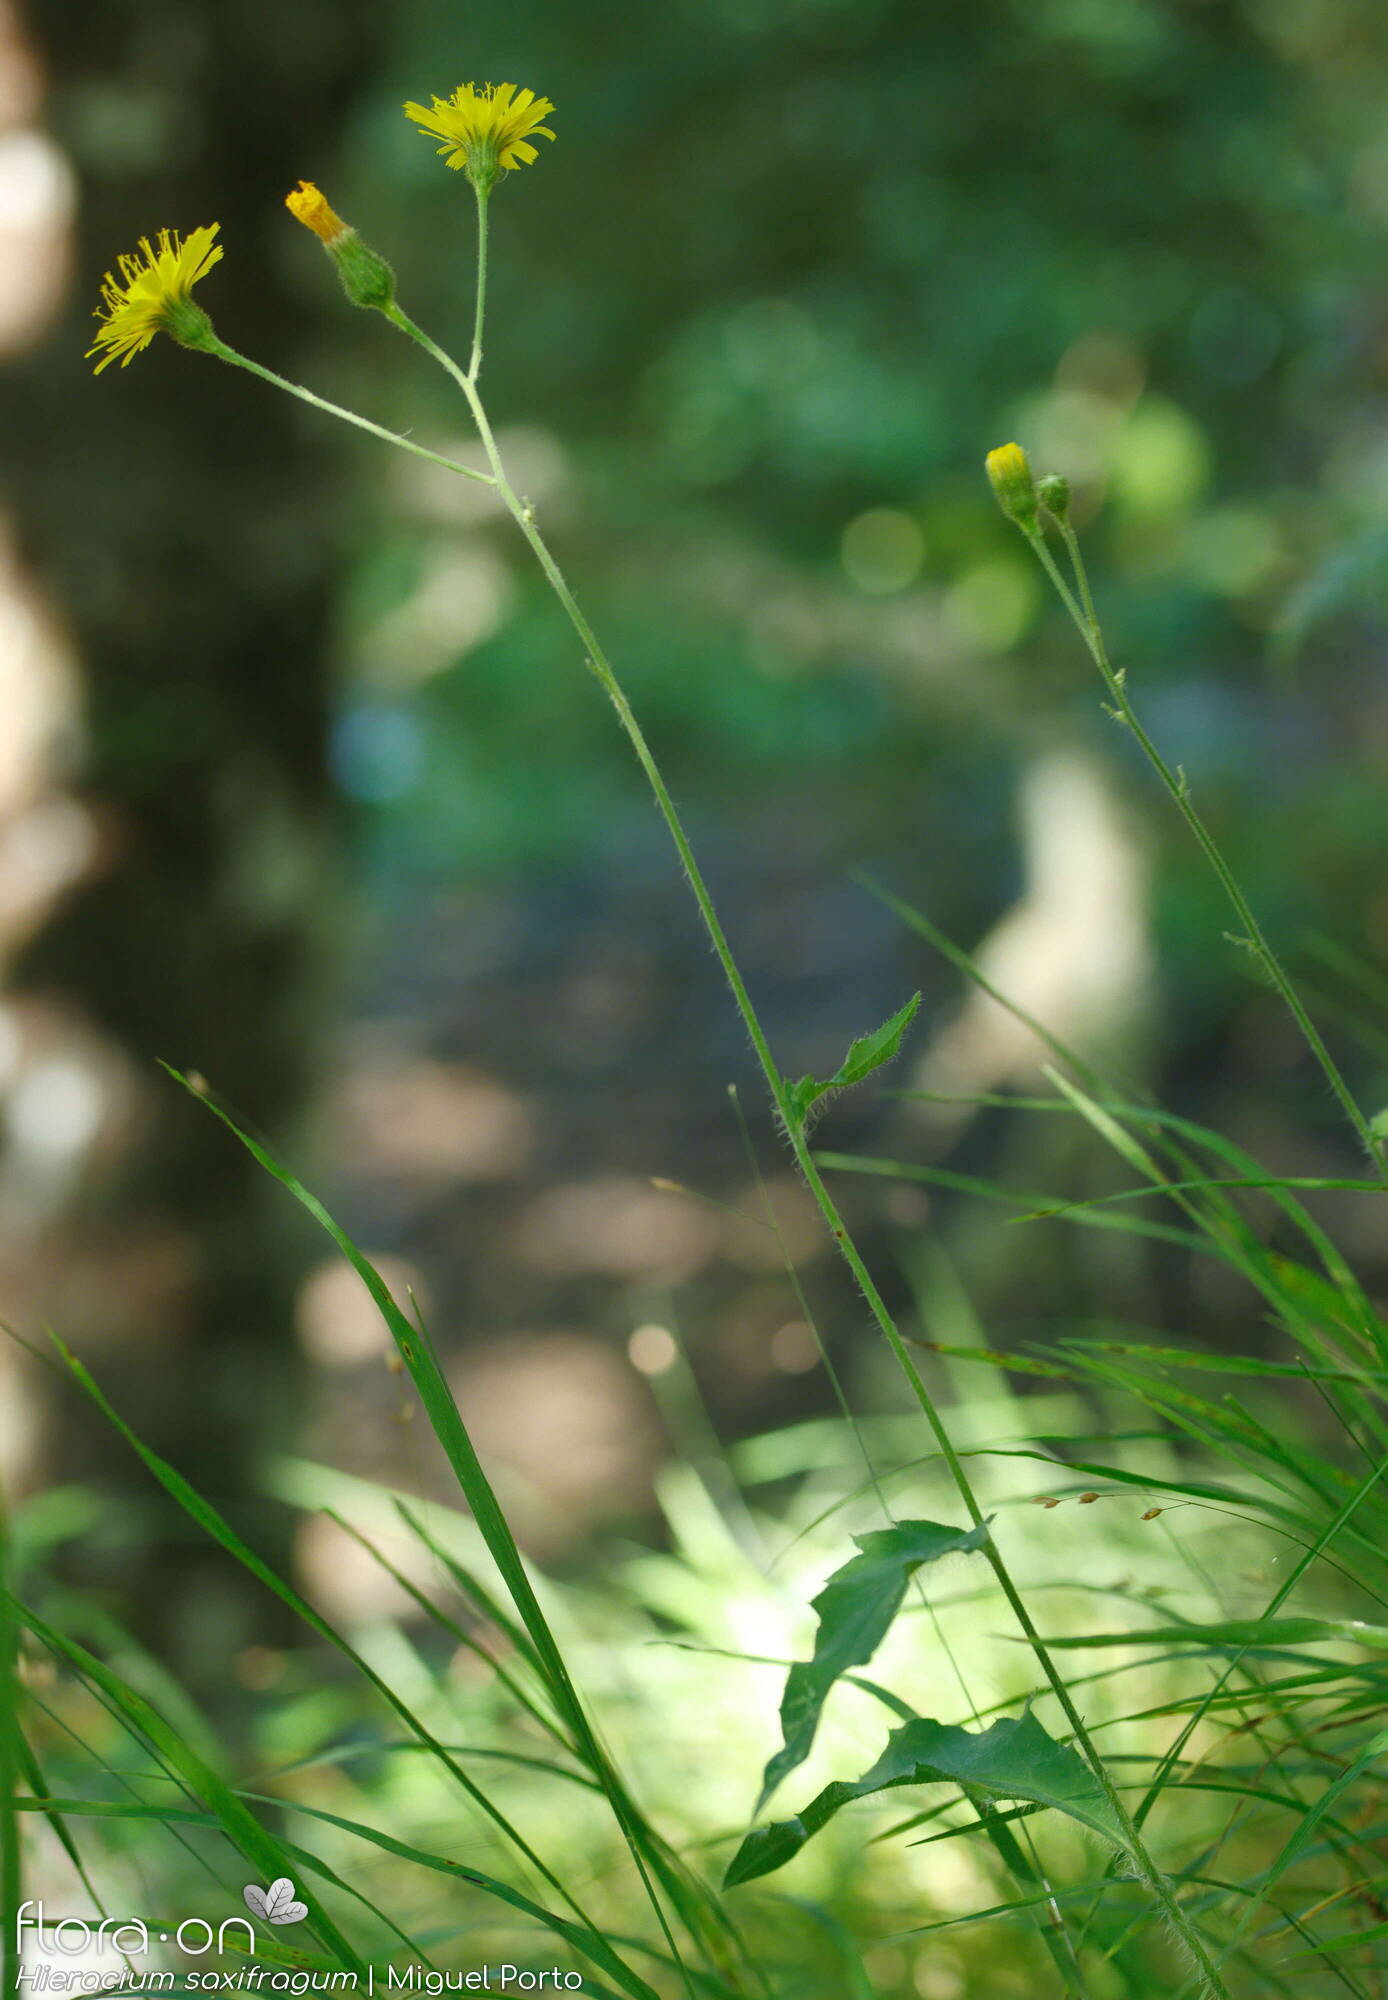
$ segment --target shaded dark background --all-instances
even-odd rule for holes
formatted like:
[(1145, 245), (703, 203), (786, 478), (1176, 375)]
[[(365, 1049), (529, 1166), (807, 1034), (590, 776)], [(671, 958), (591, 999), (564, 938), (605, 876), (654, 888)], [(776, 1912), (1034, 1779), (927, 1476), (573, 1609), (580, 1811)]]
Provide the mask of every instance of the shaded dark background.
[[(0, 661), (17, 721), (0, 787), (4, 1312), (25, 1331), (56, 1322), (152, 1438), (270, 1543), (290, 1529), (262, 1492), (265, 1455), (288, 1447), (411, 1484), (435, 1478), (374, 1328), (294, 1215), (155, 1061), (191, 1066), (295, 1158), (431, 1313), (484, 1448), (514, 1469), (531, 1546), (557, 1559), (646, 1519), (671, 1333), (686, 1345), (715, 1426), (734, 1436), (831, 1405), (800, 1308), (767, 1231), (649, 1184), (655, 1175), (743, 1207), (756, 1191), (726, 1086), (740, 1085), (755, 1148), (829, 1341), (861, 1403), (894, 1394), (768, 1124), (746, 1046), (637, 770), (513, 530), (475, 494), (167, 341), (96, 382), (81, 357), (100, 273), (141, 234), (219, 219), (227, 255), (200, 292), (225, 339), (291, 376), (443, 449), (467, 448), (457, 391), (373, 316), (352, 312), (282, 194), (306, 175), (396, 264), (409, 311), (460, 352), (471, 322), (471, 200), (398, 107), (470, 77), (515, 78), (554, 98), (557, 142), (496, 196), (486, 394), (507, 450), (664, 760), (785, 1070), (819, 1069), (920, 985), (927, 1000), (901, 1083), (965, 1093), (1035, 1083), (1034, 1051), (960, 1005), (959, 979), (854, 879), (863, 870), (913, 902), (1089, 1053), (1291, 1171), (1354, 1171), (1354, 1149), (1272, 997), (1252, 980), (1198, 856), (1101, 708), (1078, 644), (985, 489), (982, 453), (1012, 435), (1072, 479), (1106, 622), (1147, 721), (1196, 794), (1372, 1111), (1383, 1101), (1388, 925), (1383, 493), (1388, 485), (1388, 20), (1371, 0), (986, 0), (965, 10), (864, 0), (699, 0), (639, 9), (555, 4), (34, 5), (8, 23), (0, 168), (7, 597)], [(891, 1292), (927, 1334), (942, 1268), (960, 1275), (992, 1344), (1114, 1316), (1222, 1342), (1261, 1340), (1253, 1308), (1174, 1254), (1053, 1229), (1000, 1231), (992, 1210), (846, 1182)], [(133, 1497), (97, 1525), (101, 1582), (208, 1679), (260, 1628), (216, 1566), (138, 1509), (139, 1485), (100, 1430), (11, 1357), (7, 1452), (21, 1480), (90, 1478)], [(920, 1114), (866, 1093), (833, 1112), (825, 1143), (922, 1158), (1066, 1195), (1122, 1184), (1123, 1174), (1054, 1120)], [(1351, 1199), (1336, 1222), (1376, 1283), (1381, 1233)], [(319, 1590), (344, 1587), (341, 1551), (315, 1541), (299, 1553)], [(142, 1611), (150, 1563), (183, 1586)]]

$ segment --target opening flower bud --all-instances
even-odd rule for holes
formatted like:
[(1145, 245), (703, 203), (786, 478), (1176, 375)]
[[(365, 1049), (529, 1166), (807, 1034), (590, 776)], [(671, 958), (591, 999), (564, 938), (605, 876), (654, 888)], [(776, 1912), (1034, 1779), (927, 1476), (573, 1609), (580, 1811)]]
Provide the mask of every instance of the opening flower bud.
[(395, 286), (394, 272), (388, 262), (363, 242), (355, 230), (338, 216), (319, 189), (312, 183), (302, 181), (285, 199), (291, 213), (317, 236), (334, 262), (347, 296), (356, 306), (386, 311), (394, 302)]
[(1038, 507), (1037, 490), (1027, 455), (1020, 445), (1013, 441), (988, 453), (985, 463), (987, 474), (1002, 512), (1027, 532), (1035, 526)]

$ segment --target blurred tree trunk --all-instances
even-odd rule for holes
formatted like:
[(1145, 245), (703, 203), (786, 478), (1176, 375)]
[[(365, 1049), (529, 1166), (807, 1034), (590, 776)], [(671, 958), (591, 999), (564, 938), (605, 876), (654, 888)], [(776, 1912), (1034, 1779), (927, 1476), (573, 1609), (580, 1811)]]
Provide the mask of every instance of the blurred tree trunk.
[[(268, 1183), (215, 1120), (156, 1070), (157, 1058), (198, 1070), (253, 1123), (284, 1133), (312, 1081), (314, 1025), (331, 978), (335, 851), (324, 755), (332, 525), (322, 505), (327, 452), (289, 399), (165, 341), (96, 382), (83, 358), (100, 274), (144, 235), (218, 220), (227, 254), (200, 294), (231, 343), (292, 375), (308, 327), (287, 274), (297, 268), (281, 197), (301, 174), (323, 173), (384, 15), (361, 0), (279, 0), (270, 11), (228, 0), (115, 0), (104, 6), (31, 0), (26, 23), (46, 72), (48, 124), (75, 164), (81, 189), (78, 264), (62, 326), (8, 375), (5, 474), (24, 559), (67, 622), (86, 683), (85, 751), (76, 787), (101, 835), (95, 869), (29, 948), (15, 983), (24, 1004), (71, 1012), (128, 1055), (135, 1100), (118, 1147), (84, 1173), (62, 1212), (44, 1223), (56, 1297), (38, 1303), (105, 1383), (118, 1409), (274, 1557), (284, 1555), (288, 1524), (254, 1505), (250, 1469), (269, 1444), (292, 1434), (297, 1380), (291, 1329), (292, 1284), (308, 1247)], [(228, 1654), (270, 1629), (264, 1597), (161, 1502), (99, 1569), (142, 1630), (204, 1684), (226, 1678)], [(46, 1447), (47, 1473), (153, 1499), (151, 1484), (127, 1451), (64, 1390)]]

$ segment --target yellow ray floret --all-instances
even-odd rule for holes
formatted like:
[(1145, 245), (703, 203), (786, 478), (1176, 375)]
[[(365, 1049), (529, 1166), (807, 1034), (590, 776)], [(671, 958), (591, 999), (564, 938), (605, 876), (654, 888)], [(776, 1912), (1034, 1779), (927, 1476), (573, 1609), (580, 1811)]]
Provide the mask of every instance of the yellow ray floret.
[(215, 241), (219, 225), (213, 224), (193, 230), (184, 240), (175, 231), (161, 230), (156, 245), (142, 237), (137, 255), (119, 257), (120, 279), (107, 272), (101, 287), (101, 304), (95, 311), (100, 323), (88, 358), (100, 354), (96, 374), (118, 359), (123, 367), (162, 330), (176, 330), (188, 311), (192, 288), (222, 258), (223, 250)]
[(301, 180), (297, 188), (285, 197), (286, 205), (295, 218), (311, 230), (326, 244), (331, 245), (343, 236), (347, 227), (315, 184)]
[(508, 83), (477, 86), (469, 83), (459, 86), (448, 100), (434, 97), (431, 109), (411, 101), (404, 104), (406, 115), (442, 144), (437, 148), (454, 170), (494, 165), (509, 170), (534, 161), (539, 153), (529, 141), (531, 136), (555, 137), (541, 121), (555, 109), (551, 101)]

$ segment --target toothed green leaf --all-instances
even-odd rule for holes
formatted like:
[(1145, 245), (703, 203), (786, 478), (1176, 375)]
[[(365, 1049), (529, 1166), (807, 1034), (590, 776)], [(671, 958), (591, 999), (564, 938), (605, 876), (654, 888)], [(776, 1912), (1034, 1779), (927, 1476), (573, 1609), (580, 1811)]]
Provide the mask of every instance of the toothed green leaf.
[(987, 1537), (986, 1525), (966, 1530), (917, 1519), (854, 1538), (860, 1552), (834, 1573), (812, 1603), (820, 1620), (813, 1657), (790, 1668), (780, 1711), (784, 1745), (766, 1765), (756, 1811), (760, 1810), (783, 1778), (804, 1761), (812, 1746), (825, 1699), (836, 1680), (851, 1667), (869, 1662), (900, 1608), (910, 1579), (919, 1567), (946, 1555), (976, 1550)]
[(884, 1754), (859, 1781), (831, 1783), (797, 1816), (751, 1832), (745, 1837), (726, 1874), (724, 1887), (731, 1887), (771, 1873), (789, 1861), (846, 1803), (892, 1788), (950, 1782), (993, 1800), (1021, 1800), (1060, 1810), (1117, 1847), (1128, 1847), (1120, 1822), (1096, 1775), (1075, 1751), (1053, 1740), (1030, 1712), (1020, 1719), (1001, 1719), (979, 1733), (920, 1717), (890, 1734)]

